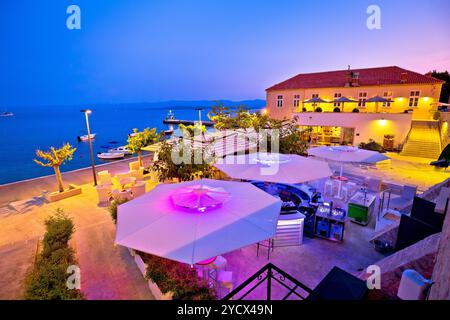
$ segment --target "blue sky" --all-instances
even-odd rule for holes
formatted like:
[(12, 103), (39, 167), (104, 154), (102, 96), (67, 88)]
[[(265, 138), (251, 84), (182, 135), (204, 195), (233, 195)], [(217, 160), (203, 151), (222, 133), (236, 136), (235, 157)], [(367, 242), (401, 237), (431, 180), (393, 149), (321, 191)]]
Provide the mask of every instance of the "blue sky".
[[(445, 0), (332, 0), (328, 1), (212, 0), (207, 1), (91, 0), (44, 0), (40, 1), (0, 0), (0, 106), (29, 105), (53, 105), (207, 99), (249, 99), (265, 97), (264, 89), (297, 73), (346, 68), (349, 64), (354, 68), (389, 65), (397, 65), (420, 72), (450, 69), (450, 18), (450, 2)], [(66, 9), (71, 3), (81, 7), (81, 30), (67, 30), (66, 25)], [(366, 9), (372, 3), (381, 7), (381, 30), (369, 30), (366, 26)]]

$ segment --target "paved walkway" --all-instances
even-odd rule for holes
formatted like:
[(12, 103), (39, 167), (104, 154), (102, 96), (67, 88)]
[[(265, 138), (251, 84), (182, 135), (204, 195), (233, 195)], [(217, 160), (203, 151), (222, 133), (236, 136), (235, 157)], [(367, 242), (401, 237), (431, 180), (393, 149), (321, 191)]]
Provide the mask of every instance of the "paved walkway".
[[(85, 184), (81, 195), (56, 202), (34, 207), (25, 213), (0, 217), (0, 281), (0, 299), (21, 299), (23, 295), (25, 277), (32, 268), (35, 256), (36, 246), (45, 231), (44, 222), (46, 218), (54, 213), (57, 208), (61, 208), (73, 218), (76, 228), (71, 244), (76, 250), (78, 262), (81, 270), (82, 290), (87, 299), (153, 299), (151, 294), (141, 274), (126, 249), (114, 246), (115, 227), (106, 208), (97, 208), (97, 197), (95, 189), (89, 184)], [(14, 185), (14, 190), (20, 190), (21, 184)], [(29, 192), (36, 189), (27, 185)], [(35, 179), (34, 184), (39, 183)], [(29, 197), (35, 196), (29, 193)]]
[[(401, 156), (395, 153), (386, 153), (391, 159), (377, 163), (375, 166), (371, 166), (368, 168), (361, 167), (353, 164), (344, 164), (344, 172), (349, 172), (363, 177), (366, 176), (380, 177), (383, 181), (392, 182), (399, 185), (409, 184), (418, 186), (418, 190), (422, 192), (434, 185), (446, 180), (450, 175), (450, 170), (445, 171), (444, 169), (439, 168), (429, 165), (430, 159), (414, 157), (407, 157)], [(333, 169), (338, 170), (340, 169), (340, 165), (336, 163), (330, 163)]]

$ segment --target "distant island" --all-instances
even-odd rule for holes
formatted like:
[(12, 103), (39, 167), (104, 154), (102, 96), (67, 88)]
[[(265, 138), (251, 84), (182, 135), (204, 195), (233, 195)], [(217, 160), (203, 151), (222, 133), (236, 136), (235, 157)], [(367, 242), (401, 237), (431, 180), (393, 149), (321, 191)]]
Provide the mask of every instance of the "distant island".
[[(174, 109), (181, 108), (186, 108), (201, 107), (208, 108), (213, 106), (219, 103), (223, 103), (225, 106), (232, 107), (244, 106), (250, 109), (260, 109), (266, 106), (266, 100), (261, 99), (245, 100), (237, 101), (229, 100), (225, 100), (172, 100), (157, 102), (128, 103), (112, 104), (107, 105), (135, 106), (139, 106), (152, 108), (157, 109), (165, 109), (170, 108)], [(96, 104), (98, 107), (104, 104)]]

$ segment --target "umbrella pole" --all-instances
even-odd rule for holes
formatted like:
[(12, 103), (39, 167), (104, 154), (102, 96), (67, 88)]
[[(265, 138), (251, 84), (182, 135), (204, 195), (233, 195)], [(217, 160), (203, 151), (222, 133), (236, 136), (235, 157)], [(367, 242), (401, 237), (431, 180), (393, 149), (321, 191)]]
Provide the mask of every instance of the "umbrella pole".
[(341, 194), (342, 182), (341, 178), (343, 174), (343, 167), (344, 163), (342, 161), (341, 163), (340, 173), (339, 180), (339, 185), (338, 196), (339, 200), (341, 198)]

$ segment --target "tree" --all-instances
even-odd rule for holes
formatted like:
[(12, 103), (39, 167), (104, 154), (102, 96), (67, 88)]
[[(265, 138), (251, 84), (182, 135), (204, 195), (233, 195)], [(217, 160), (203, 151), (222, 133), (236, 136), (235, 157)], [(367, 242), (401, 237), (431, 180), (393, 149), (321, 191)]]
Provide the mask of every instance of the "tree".
[(34, 162), (41, 166), (46, 167), (53, 167), (56, 177), (58, 185), (59, 192), (64, 192), (64, 187), (60, 170), (60, 166), (66, 162), (72, 160), (73, 154), (76, 150), (76, 148), (73, 148), (69, 143), (65, 143), (62, 147), (58, 149), (51, 147), (49, 151), (36, 150), (36, 156), (44, 161), (36, 160), (38, 159), (33, 159)]
[(187, 132), (190, 136), (194, 137), (193, 136), (198, 133), (202, 133), (206, 132), (206, 126), (204, 125), (194, 124), (196, 125), (189, 125), (179, 124), (179, 126), (178, 126), (181, 132)]
[[(190, 142), (188, 143), (181, 141), (170, 143), (166, 141), (162, 141), (158, 156), (158, 160), (153, 165), (153, 170), (157, 172), (159, 180), (162, 182), (166, 180), (176, 179), (179, 181), (192, 181), (196, 176), (200, 176), (204, 178), (208, 178), (212, 176), (213, 172), (213, 168), (207, 160), (203, 159), (200, 161), (195, 161), (195, 150)], [(186, 160), (179, 163), (173, 161), (173, 154), (179, 155), (180, 159)]]
[(446, 82), (443, 84), (441, 93), (439, 102), (447, 103), (449, 102), (450, 94), (450, 75), (448, 71), (442, 72), (437, 72), (435, 69), (431, 74), (433, 77), (442, 80)]
[(237, 108), (237, 110), (234, 117), (232, 118), (234, 127), (237, 128), (245, 129), (253, 127), (254, 121), (256, 114), (252, 113), (249, 112), (245, 107), (241, 106)]
[(139, 132), (137, 128), (133, 129), (133, 134), (129, 136), (128, 141), (127, 139), (128, 144), (126, 147), (130, 152), (134, 154), (138, 153), (138, 158), (139, 166), (142, 166), (142, 158), (141, 154), (142, 152), (142, 148), (154, 143), (159, 140), (160, 136), (156, 131), (156, 127), (151, 129), (147, 128), (140, 132)]
[(212, 121), (214, 122), (214, 127), (219, 130), (223, 130), (230, 129), (232, 125), (231, 114), (229, 107), (227, 107), (222, 103), (217, 102), (215, 106), (212, 106), (210, 111), (208, 113), (208, 118)]

